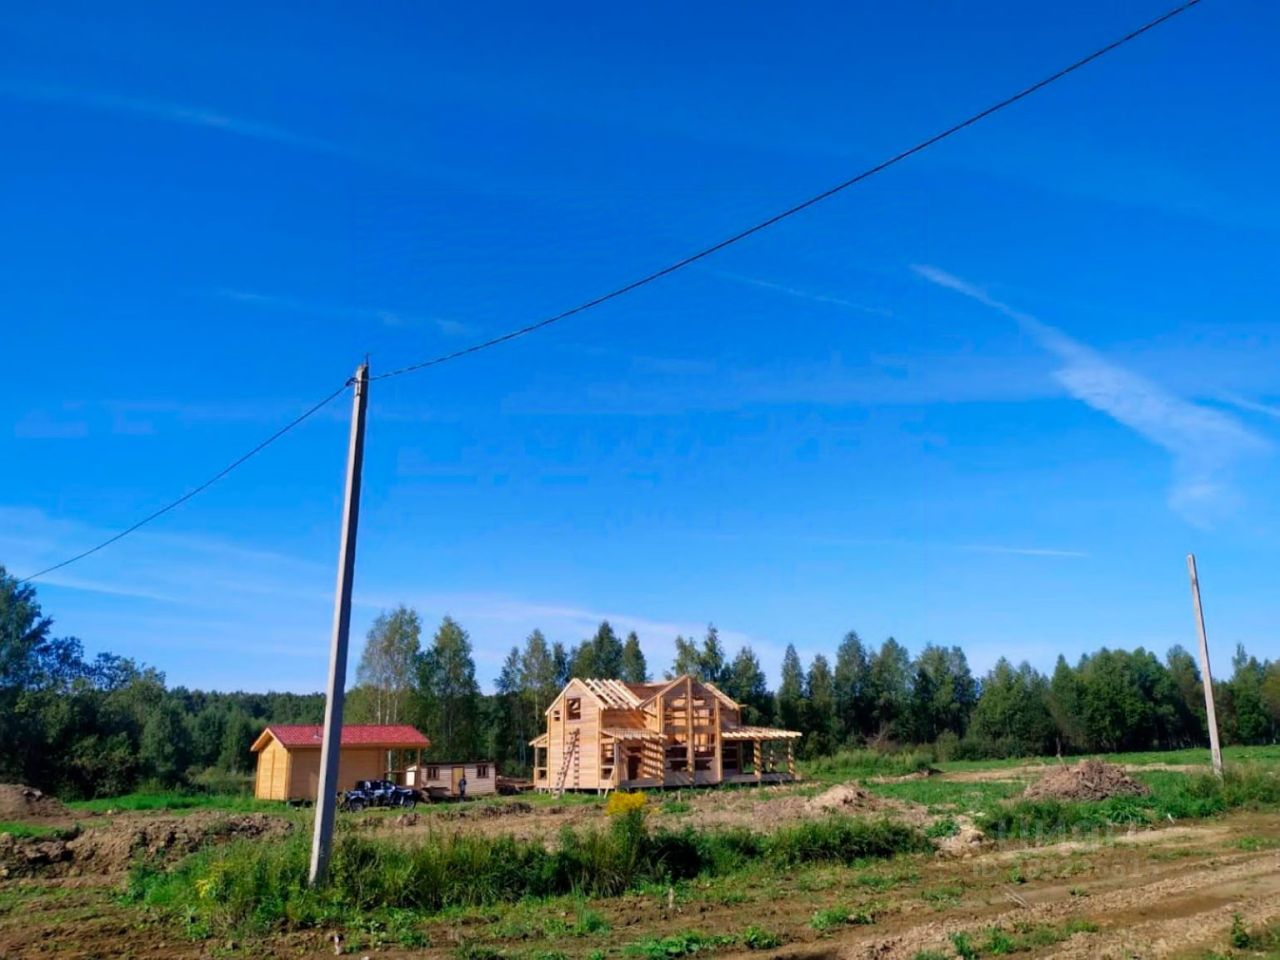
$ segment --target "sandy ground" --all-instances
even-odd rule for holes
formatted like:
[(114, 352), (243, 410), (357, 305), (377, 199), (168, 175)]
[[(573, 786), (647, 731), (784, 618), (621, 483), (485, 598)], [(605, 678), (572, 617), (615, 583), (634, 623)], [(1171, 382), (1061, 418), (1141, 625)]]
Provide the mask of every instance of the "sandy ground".
[[(840, 868), (773, 878), (724, 898), (692, 892), (687, 902), (671, 903), (663, 896), (636, 894), (591, 903), (611, 926), (603, 938), (495, 941), (491, 920), (431, 920), (426, 949), (360, 949), (349, 956), (453, 958), (458, 944), (478, 937), (516, 958), (554, 949), (577, 959), (601, 948), (618, 957), (627, 942), (689, 930), (740, 934), (750, 924), (780, 933), (788, 942), (777, 950), (716, 954), (720, 957), (863, 958), (909, 960), (922, 950), (938, 950), (951, 957), (949, 936), (962, 931), (979, 937), (993, 925), (1060, 924), (1070, 919), (1089, 921), (1099, 928), (1022, 955), (1070, 958), (1180, 958), (1223, 947), (1235, 913), (1251, 926), (1280, 920), (1280, 816), (1241, 813), (1216, 820), (1030, 848), (976, 846), (964, 856), (924, 855), (866, 869), (910, 873), (911, 880), (880, 893), (856, 882), (858, 871)], [(335, 956), (327, 931), (306, 931), (242, 943), (186, 940), (176, 928), (118, 900), (120, 873), (109, 871), (0, 881), (0, 958), (52, 957), (85, 960), (104, 958), (315, 958)], [(710, 792), (680, 797), (694, 812), (654, 814), (660, 823), (745, 823), (761, 829), (813, 814), (816, 791), (769, 787), (758, 790)], [(595, 806), (567, 806), (559, 813), (540, 806), (507, 815), (481, 815), (477, 807), (428, 811), (414, 824), (392, 826), (386, 816), (373, 829), (418, 837), (438, 828), (553, 836), (563, 824), (590, 825), (602, 817)], [(816, 908), (873, 904), (875, 923), (815, 932), (808, 922)], [(133, 815), (97, 827), (121, 837), (169, 837), (173, 817)], [(852, 812), (910, 814), (909, 805), (855, 793)], [(203, 815), (177, 831), (179, 840), (217, 822)], [(933, 889), (954, 891), (942, 900), (928, 896)]]

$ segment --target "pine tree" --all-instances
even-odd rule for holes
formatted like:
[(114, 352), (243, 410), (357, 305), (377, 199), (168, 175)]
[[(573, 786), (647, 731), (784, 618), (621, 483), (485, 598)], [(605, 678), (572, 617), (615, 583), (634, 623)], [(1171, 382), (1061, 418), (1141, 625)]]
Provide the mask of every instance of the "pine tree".
[(757, 657), (749, 646), (742, 646), (728, 668), (723, 688), (724, 692), (742, 707), (742, 722), (746, 725), (761, 725), (771, 723), (773, 711), (773, 699), (767, 687), (767, 680)]
[(777, 694), (777, 716), (784, 728), (803, 732), (804, 714), (805, 676), (798, 653), (793, 644), (788, 644), (784, 653), (781, 671), (781, 681)]
[(870, 659), (868, 666), (868, 689), (873, 735), (877, 739), (896, 739), (910, 734), (904, 728), (910, 705), (910, 658), (906, 649), (890, 636)]
[(492, 722), (485, 725), (493, 744), (485, 753), (493, 757), (500, 769), (518, 768), (522, 770), (530, 768), (528, 743), (533, 727), (528, 700), (523, 695), (523, 680), (521, 666), (521, 653), (519, 647), (513, 646), (505, 659), (495, 685)]
[(620, 679), (629, 683), (648, 683), (648, 673), (646, 661), (636, 631), (631, 631), (628, 635), (623, 646), (621, 661)]
[(570, 658), (562, 642), (557, 641), (552, 644), (551, 652), (555, 681), (555, 687), (558, 692), (566, 685), (571, 677)]
[(719, 639), (718, 631), (714, 624), (709, 624), (705, 635), (701, 652), (699, 657), (698, 672), (695, 678), (705, 682), (709, 682), (717, 685), (722, 682), (726, 673), (726, 665), (724, 651)]
[(807, 756), (827, 755), (834, 749), (836, 720), (833, 675), (826, 657), (819, 653), (813, 659), (805, 682), (806, 701), (802, 712), (805, 752)]
[(836, 712), (838, 737), (842, 742), (850, 743), (864, 739), (871, 733), (872, 711), (870, 701), (869, 675), (867, 656), (862, 642), (856, 632), (849, 630), (838, 647), (833, 679), (834, 689), (834, 708)]
[(621, 679), (623, 663), (623, 644), (617, 637), (607, 619), (601, 623), (595, 635), (578, 646), (571, 656), (571, 675), (580, 678)]
[(930, 644), (921, 651), (912, 668), (908, 729), (912, 740), (921, 743), (931, 743), (946, 731), (960, 737), (965, 731), (969, 716), (976, 701), (976, 685), (969, 670), (966, 657), (960, 647), (945, 648)]

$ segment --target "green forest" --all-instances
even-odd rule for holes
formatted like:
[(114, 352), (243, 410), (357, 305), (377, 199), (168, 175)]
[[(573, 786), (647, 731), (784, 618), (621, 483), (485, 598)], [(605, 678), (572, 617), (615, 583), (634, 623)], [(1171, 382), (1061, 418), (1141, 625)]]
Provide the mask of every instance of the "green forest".
[[(893, 637), (870, 645), (850, 630), (828, 654), (818, 653), (805, 665), (793, 644), (787, 647), (777, 687), (771, 687), (755, 653), (746, 646), (729, 655), (712, 625), (702, 638), (675, 636), (670, 663), (650, 666), (634, 633), (621, 638), (607, 621), (576, 645), (549, 640), (537, 629), (508, 652), (490, 694), (480, 690), (470, 638), (463, 626), (447, 616), (427, 638), (417, 611), (403, 606), (380, 614), (366, 635), (346, 704), (346, 722), (411, 722), (429, 736), (438, 759), (492, 759), (505, 774), (528, 774), (532, 760), (527, 742), (541, 730), (543, 712), (570, 676), (613, 678), (635, 682), (687, 673), (716, 684), (745, 707), (744, 721), (801, 730), (800, 755), (817, 758), (849, 747), (897, 748), (929, 746), (938, 760), (1169, 749), (1208, 744), (1201, 681), (1195, 657), (1177, 645), (1161, 657), (1146, 650), (1100, 649), (1071, 663), (1061, 656), (1050, 674), (1002, 659), (986, 674), (975, 678), (960, 647), (928, 644), (913, 654)], [(267, 723), (320, 723), (324, 711), (322, 694), (210, 692), (168, 686), (160, 670), (106, 652), (87, 659), (80, 639), (58, 636), (32, 585), (20, 583), (0, 568), (0, 781), (26, 783), (68, 798), (112, 796), (140, 789), (247, 790), (254, 760), (249, 746)], [(1215, 684), (1217, 712), (1224, 744), (1273, 744), (1280, 735), (1280, 661), (1258, 660), (1241, 647)]]

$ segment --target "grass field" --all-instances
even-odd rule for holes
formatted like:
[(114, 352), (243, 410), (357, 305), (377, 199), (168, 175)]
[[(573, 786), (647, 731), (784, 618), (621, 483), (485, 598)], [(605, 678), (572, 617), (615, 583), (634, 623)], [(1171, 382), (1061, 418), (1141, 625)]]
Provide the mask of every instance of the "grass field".
[(258, 800), (247, 794), (191, 793), (173, 792), (156, 792), (152, 793), (133, 793), (113, 797), (67, 802), (66, 806), (73, 811), (95, 814), (144, 811), (157, 812), (172, 812), (194, 810), (219, 810), (231, 812), (278, 812), (282, 807), (278, 803)]
[[(137, 859), (133, 870), (105, 885), (64, 887), (58, 880), (0, 881), (0, 955), (19, 955), (52, 937), (70, 937), (91, 955), (95, 929), (124, 930), (134, 956), (332, 957), (335, 930), (344, 954), (396, 957), (430, 955), (459, 960), (655, 960), (721, 952), (825, 956), (873, 949), (902, 960), (1043, 954), (1141, 956), (1154, 937), (1177, 958), (1280, 957), (1280, 747), (1228, 750), (1228, 776), (1222, 784), (1208, 774), (1203, 750), (1119, 756), (1152, 794), (1087, 803), (1024, 800), (1019, 795), (1040, 766), (1058, 759), (931, 764), (928, 755), (852, 753), (804, 766), (807, 782), (790, 786), (650, 794), (644, 813), (609, 817), (599, 797), (530, 795), (423, 806), (407, 820), (392, 810), (341, 817), (331, 885), (319, 892), (305, 885), (310, 815), (239, 795), (137, 794), (71, 805), (84, 829), (132, 829), (171, 814), (207, 823), (213, 844), (179, 861)], [(831, 783), (860, 783), (883, 806), (853, 815), (806, 815), (807, 804)], [(283, 816), (295, 826), (286, 838), (219, 842), (221, 818), (263, 814)], [(989, 841), (958, 856), (940, 856), (933, 847), (965, 824), (979, 824)], [(22, 836), (57, 836), (36, 824), (0, 825)]]

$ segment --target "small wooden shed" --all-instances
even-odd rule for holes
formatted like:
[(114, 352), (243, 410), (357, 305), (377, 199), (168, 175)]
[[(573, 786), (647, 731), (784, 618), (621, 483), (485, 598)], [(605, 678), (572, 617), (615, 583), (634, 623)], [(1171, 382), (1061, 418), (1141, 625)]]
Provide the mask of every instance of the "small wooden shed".
[[(269, 725), (250, 748), (258, 755), (254, 794), (258, 799), (277, 800), (315, 800), (317, 796), (323, 731), (321, 725)], [(410, 750), (422, 751), (430, 746), (430, 740), (410, 725), (348, 725), (343, 727), (339, 758), (338, 789), (347, 790), (361, 779), (395, 779), (388, 763), (389, 751)]]
[(425, 760), (419, 765), (410, 766), (405, 773), (406, 785), (452, 797), (460, 796), (460, 783), (464, 776), (467, 782), (466, 797), (489, 795), (497, 793), (497, 769), (495, 764), (489, 761), (451, 762)]

